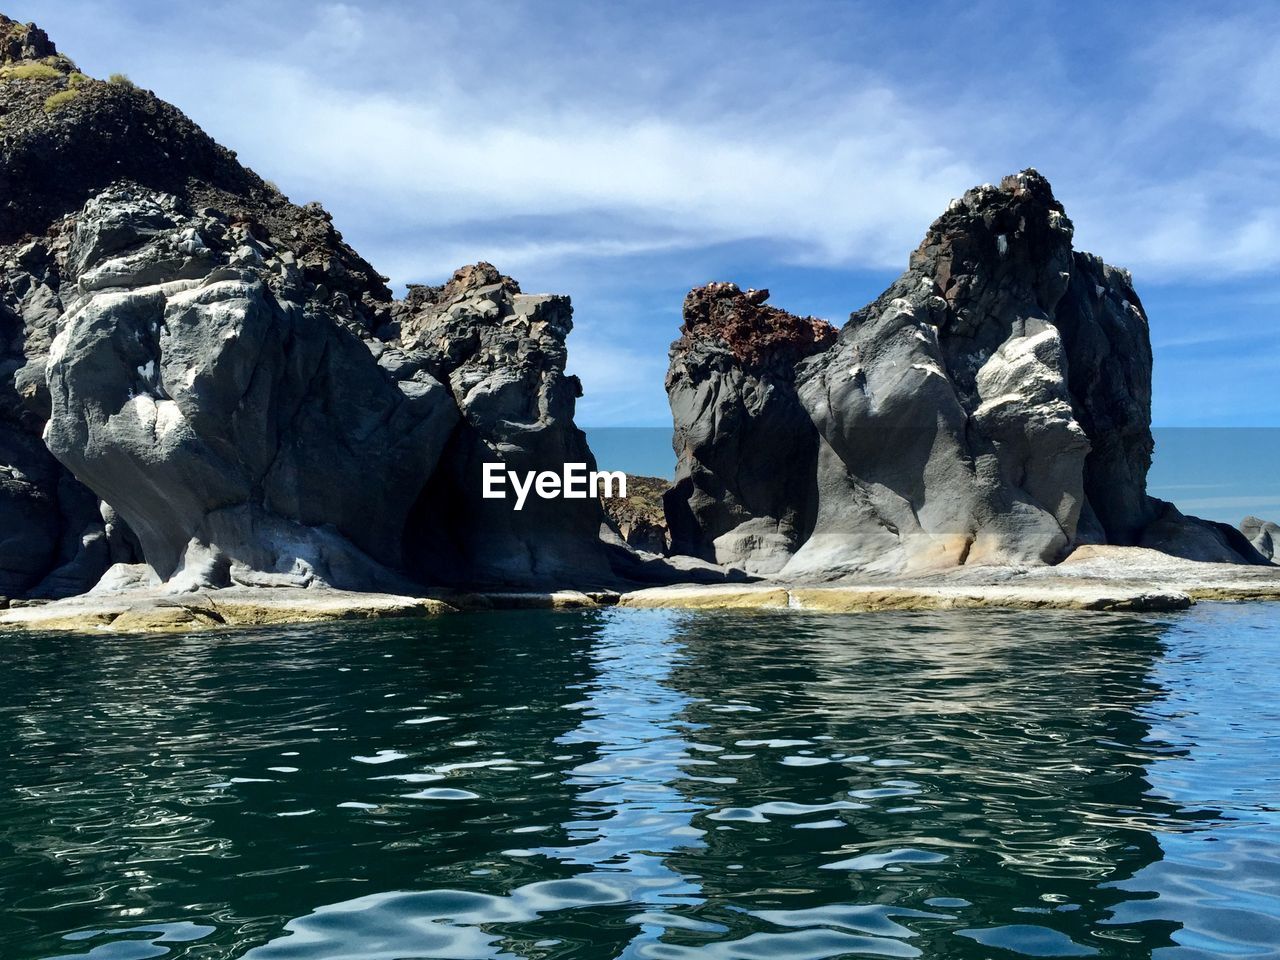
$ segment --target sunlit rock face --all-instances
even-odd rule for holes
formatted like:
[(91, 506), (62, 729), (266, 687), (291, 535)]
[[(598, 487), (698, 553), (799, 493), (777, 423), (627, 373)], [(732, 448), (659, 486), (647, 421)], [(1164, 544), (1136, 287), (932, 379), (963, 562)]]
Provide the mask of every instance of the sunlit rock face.
[(54, 455), (117, 512), (137, 536), (145, 557), (162, 579), (211, 586), (275, 575), (284, 582), (358, 585), (376, 582), (383, 568), (398, 567), (407, 513), (434, 467), (459, 416), (443, 384), (421, 369), (386, 370), (366, 343), (340, 322), (302, 279), (292, 253), (213, 212), (184, 216), (170, 197), (120, 188), (91, 199), (78, 221), (66, 262), (77, 287), (46, 362), (52, 413), (44, 437)]
[[(837, 336), (813, 338), (797, 356), (766, 335), (735, 351), (717, 326), (690, 324), (673, 348), (669, 384), (684, 493), (668, 505), (674, 544), (724, 563), (809, 579), (856, 573), (912, 573), (964, 565), (1056, 563), (1080, 542), (1149, 543), (1148, 528), (1165, 512), (1144, 490), (1150, 461), (1151, 351), (1146, 317), (1128, 274), (1072, 249), (1072, 226), (1043, 176), (1031, 170), (970, 190), (933, 223), (902, 276), (877, 301), (854, 313)], [(1259, 558), (1213, 524), (1166, 523), (1160, 548), (1205, 555), (1205, 529), (1223, 542), (1216, 559), (1250, 562)], [(741, 496), (742, 477), (775, 476), (774, 499)], [(691, 366), (689, 356), (714, 355), (720, 364)], [(734, 447), (701, 439), (735, 435)], [(791, 317), (792, 330), (815, 323)]]
[[(635, 564), (634, 554), (607, 527), (598, 501), (541, 501), (517, 513), (510, 503), (480, 500), (480, 464), (492, 460), (521, 472), (560, 471), (566, 461), (596, 465), (572, 415), (581, 384), (564, 372), (572, 309), (567, 296), (527, 294), (488, 263), (464, 267), (443, 287), (413, 287), (405, 301), (395, 301), (385, 279), (345, 242), (320, 204), (295, 205), (168, 103), (130, 83), (87, 78), (37, 29), (0, 18), (0, 65), (28, 68), (0, 78), (0, 563), (0, 595), (65, 594), (88, 590), (112, 564), (143, 562), (171, 589), (244, 584), (411, 589), (448, 582), (512, 586), (598, 584), (612, 580), (614, 562)], [(146, 572), (110, 578), (112, 583), (153, 578)]]
[(1044, 179), (1030, 172), (967, 192), (933, 224), (906, 271), (876, 302), (851, 316), (835, 345), (797, 371), (801, 401), (822, 437), (816, 470), (820, 504), (814, 534), (788, 565), (791, 571), (842, 571), (868, 567), (889, 572), (971, 563), (1053, 562), (1063, 556), (1074, 539), (1084, 503), (1083, 464), (1090, 444), (1072, 409), (1063, 341), (1051, 318), (1069, 280), (1071, 226)]
[(78, 215), (65, 258), (65, 273), (74, 284), (45, 365), (51, 412), (44, 436), (52, 454), (122, 518), (160, 579), (176, 589), (244, 584), (396, 589), (443, 583), (519, 585), (608, 582), (616, 546), (603, 543), (600, 501), (531, 498), (519, 512), (507, 501), (482, 500), (481, 464), (494, 461), (520, 473), (559, 470), (566, 461), (596, 465), (572, 417), (579, 384), (563, 372), (572, 310), (566, 297), (527, 294), (487, 263), (461, 269), (444, 288), (414, 290), (406, 302), (394, 303), (379, 337), (338, 313), (329, 288), (305, 279), (292, 252), (250, 222), (237, 222), (211, 209), (191, 214), (170, 196), (121, 186), (94, 197)]
[[(64, 386), (77, 390), (97, 375), (121, 388), (138, 424), (173, 425), (176, 400), (164, 393), (164, 365), (148, 323), (182, 291), (167, 285), (202, 283), (213, 269), (272, 270), (260, 263), (240, 260), (213, 235), (212, 223), (242, 231), (281, 254), (287, 247), (298, 277), (337, 324), (366, 338), (389, 320), (391, 297), (383, 279), (344, 242), (319, 204), (294, 205), (200, 130), (177, 109), (133, 84), (84, 77), (35, 25), (20, 25), (0, 17), (0, 65), (16, 68), (0, 79), (0, 381), (0, 594), (54, 596), (82, 592), (94, 584), (111, 563), (150, 560), (123, 516), (127, 512), (144, 527), (150, 522), (136, 511), (118, 511), (51, 454), (42, 438), (47, 432), (72, 460), (95, 461), (105, 448), (73, 450), (77, 427), (70, 419), (48, 427), (53, 403), (45, 372), (54, 339), (65, 333), (70, 314), (79, 310), (77, 335), (62, 337), (60, 358), (77, 367)], [(244, 302), (244, 330), (255, 330), (269, 310), (265, 294), (227, 295), (227, 303)], [(171, 568), (184, 551), (168, 543), (169, 537), (146, 537), (158, 568)], [(114, 361), (104, 329), (118, 319), (149, 342), (125, 344), (117, 337)], [(155, 524), (167, 510), (189, 517), (181, 533), (196, 529), (185, 491), (171, 504), (155, 503)], [(205, 479), (218, 503), (235, 501), (222, 492), (242, 480), (231, 473)], [(106, 368), (126, 355), (154, 368), (144, 377), (132, 366), (113, 380)], [(110, 401), (75, 393), (90, 408), (82, 419), (97, 419)], [(105, 367), (91, 373), (80, 334), (98, 338), (92, 355)], [(164, 433), (155, 449), (170, 449), (186, 432)], [(218, 315), (212, 281), (200, 309)], [(135, 202), (121, 203), (112, 185), (127, 185)], [(202, 252), (183, 231), (209, 234)], [(123, 495), (141, 499), (147, 487), (124, 485)], [(162, 470), (143, 457), (147, 477)]]

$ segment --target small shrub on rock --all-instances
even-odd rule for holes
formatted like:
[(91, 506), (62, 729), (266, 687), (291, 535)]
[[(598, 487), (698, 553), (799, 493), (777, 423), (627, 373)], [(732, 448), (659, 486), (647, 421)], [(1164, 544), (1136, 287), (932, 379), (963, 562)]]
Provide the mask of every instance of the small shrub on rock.
[(39, 79), (59, 79), (63, 74), (55, 67), (43, 62), (30, 62), (5, 67), (0, 70), (0, 77), (7, 79), (20, 79), (24, 80)]
[(68, 89), (54, 94), (50, 96), (45, 100), (44, 109), (47, 114), (51, 114), (65, 106), (79, 95), (79, 91), (75, 89)]

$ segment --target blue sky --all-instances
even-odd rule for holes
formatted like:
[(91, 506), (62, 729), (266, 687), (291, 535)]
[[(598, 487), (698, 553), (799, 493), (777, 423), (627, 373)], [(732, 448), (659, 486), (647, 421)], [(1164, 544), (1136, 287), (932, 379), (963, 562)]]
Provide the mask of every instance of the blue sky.
[(586, 386), (577, 421), (589, 425), (669, 425), (662, 380), (686, 289), (716, 278), (771, 289), (776, 305), (840, 322), (896, 277), (930, 221), (966, 188), (1032, 165), (1048, 176), (1076, 225), (1076, 244), (1132, 271), (1151, 318), (1156, 354), (1156, 424), (1280, 426), (1280, 282), (1280, 6), (1218, 4), (880, 3), (361, 3), (138, 0), (3, 0), (4, 13), (37, 22), (89, 73), (122, 72), (176, 104), (295, 201), (322, 200), (350, 241), (396, 283), (441, 281), (454, 267), (483, 257), (520, 280), (525, 290), (570, 293), (577, 313), (569, 361)]

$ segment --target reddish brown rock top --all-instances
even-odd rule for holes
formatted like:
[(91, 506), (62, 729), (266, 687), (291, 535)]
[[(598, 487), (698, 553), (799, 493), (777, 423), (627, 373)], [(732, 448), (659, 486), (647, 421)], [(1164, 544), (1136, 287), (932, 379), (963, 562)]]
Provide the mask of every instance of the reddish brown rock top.
[(799, 317), (766, 303), (770, 292), (766, 289), (743, 291), (734, 283), (714, 282), (690, 291), (684, 302), (680, 345), (689, 345), (697, 340), (717, 339), (724, 343), (739, 362), (748, 367), (758, 368), (774, 357), (782, 357), (791, 363), (820, 351), (835, 341), (838, 330), (831, 324), (815, 317)]

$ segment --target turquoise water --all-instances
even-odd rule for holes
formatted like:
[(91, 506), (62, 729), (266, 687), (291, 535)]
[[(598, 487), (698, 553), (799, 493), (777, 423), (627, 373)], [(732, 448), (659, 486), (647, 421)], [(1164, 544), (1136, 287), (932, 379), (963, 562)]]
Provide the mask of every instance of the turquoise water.
[(305, 960), (523, 957), (527, 958), (1142, 957), (1272, 957), (1280, 955), (1280, 606), (1207, 604), (1174, 616), (976, 612), (831, 616), (610, 610), (459, 615), (415, 624), (328, 626), (179, 638), (6, 636), (1, 692), (0, 958)]

